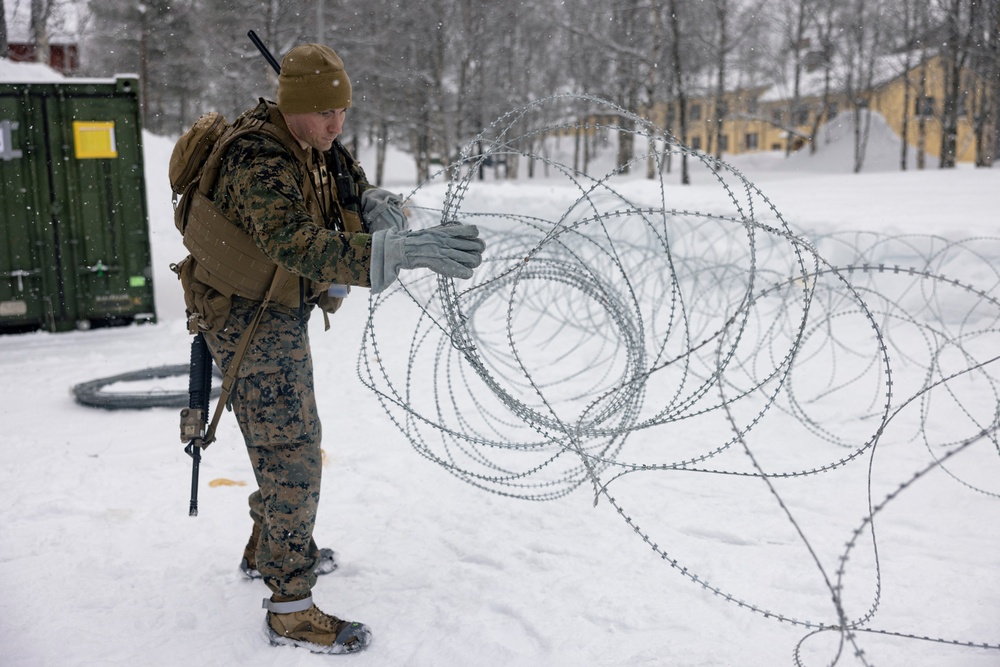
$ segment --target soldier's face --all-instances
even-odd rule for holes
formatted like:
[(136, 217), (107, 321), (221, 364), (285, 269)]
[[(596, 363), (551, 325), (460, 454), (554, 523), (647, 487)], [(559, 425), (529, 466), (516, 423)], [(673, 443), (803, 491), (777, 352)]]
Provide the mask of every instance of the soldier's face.
[(332, 109), (326, 111), (297, 114), (287, 114), (286, 119), (289, 128), (299, 141), (321, 151), (325, 151), (331, 148), (334, 141), (342, 132), (346, 114), (346, 109)]

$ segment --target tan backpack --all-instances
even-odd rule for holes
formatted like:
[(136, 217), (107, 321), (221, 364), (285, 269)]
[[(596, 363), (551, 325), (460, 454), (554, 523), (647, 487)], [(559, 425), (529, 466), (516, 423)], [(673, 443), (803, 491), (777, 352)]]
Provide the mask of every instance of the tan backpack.
[(175, 201), (178, 195), (183, 195), (188, 187), (201, 178), (202, 170), (217, 142), (228, 128), (229, 124), (223, 115), (213, 111), (203, 115), (177, 140), (171, 155), (168, 174)]
[(186, 231), (188, 213), (196, 190), (207, 198), (218, 179), (221, 164), (227, 148), (235, 140), (249, 133), (263, 133), (280, 141), (280, 137), (261, 122), (255, 121), (245, 122), (241, 119), (231, 125), (222, 114), (212, 111), (201, 116), (176, 142), (169, 161), (168, 176), (173, 195), (172, 199), (175, 211), (175, 225), (183, 235)]

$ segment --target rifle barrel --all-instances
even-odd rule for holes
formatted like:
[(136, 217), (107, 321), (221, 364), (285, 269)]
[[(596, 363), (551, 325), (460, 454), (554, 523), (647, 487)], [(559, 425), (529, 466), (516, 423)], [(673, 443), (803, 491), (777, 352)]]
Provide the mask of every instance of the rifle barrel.
[(248, 36), (277, 74), (280, 74), (280, 65), (263, 42), (253, 30), (248, 31)]

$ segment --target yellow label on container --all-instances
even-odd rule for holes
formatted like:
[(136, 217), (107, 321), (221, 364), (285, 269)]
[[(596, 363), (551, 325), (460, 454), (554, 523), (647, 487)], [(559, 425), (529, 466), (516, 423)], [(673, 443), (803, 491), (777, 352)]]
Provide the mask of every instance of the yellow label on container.
[(115, 123), (111, 121), (73, 121), (73, 128), (76, 159), (114, 158), (118, 155), (116, 146), (115, 133)]

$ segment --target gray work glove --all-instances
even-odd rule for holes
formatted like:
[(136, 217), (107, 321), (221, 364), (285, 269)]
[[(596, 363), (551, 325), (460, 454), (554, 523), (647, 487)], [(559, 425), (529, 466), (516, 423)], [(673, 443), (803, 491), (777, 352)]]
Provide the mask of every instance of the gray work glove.
[(365, 190), (362, 194), (362, 213), (370, 232), (374, 232), (386, 229), (402, 230), (407, 228), (407, 219), (402, 209), (403, 201), (400, 196), (383, 189), (373, 187)]
[(401, 269), (427, 268), (443, 276), (467, 279), (472, 277), (474, 268), (481, 264), (485, 243), (478, 238), (479, 231), (475, 225), (453, 224), (418, 230), (382, 230), (372, 234), (372, 251), (370, 273), (372, 292), (379, 293), (394, 282)]

